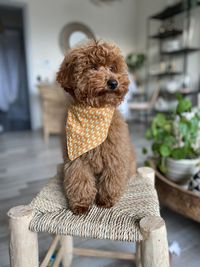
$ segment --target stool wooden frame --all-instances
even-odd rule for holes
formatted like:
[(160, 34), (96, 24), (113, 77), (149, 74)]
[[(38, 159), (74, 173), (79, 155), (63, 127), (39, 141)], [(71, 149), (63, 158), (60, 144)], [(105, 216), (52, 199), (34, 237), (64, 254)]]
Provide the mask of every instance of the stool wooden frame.
[[(54, 262), (53, 267), (58, 267), (61, 262), (63, 267), (68, 267), (71, 265), (73, 254), (76, 255), (97, 257), (112, 258), (126, 260), (136, 260), (136, 267), (169, 267), (169, 258), (166, 229), (164, 220), (160, 217), (150, 216), (142, 218), (139, 223), (141, 232), (143, 236), (144, 240), (136, 243), (136, 253), (129, 253), (98, 250), (81, 248), (73, 248), (72, 236), (64, 236), (56, 235), (51, 244), (42, 262), (39, 265), (38, 256), (38, 234), (29, 230), (29, 225), (33, 215), (33, 210), (28, 206), (18, 206), (10, 209), (8, 213), (10, 230), (10, 263), (11, 267), (46, 267), (48, 264), (51, 257), (57, 248), (57, 254)], [(154, 182), (154, 171), (150, 168), (143, 167), (138, 169), (138, 173), (150, 179)]]

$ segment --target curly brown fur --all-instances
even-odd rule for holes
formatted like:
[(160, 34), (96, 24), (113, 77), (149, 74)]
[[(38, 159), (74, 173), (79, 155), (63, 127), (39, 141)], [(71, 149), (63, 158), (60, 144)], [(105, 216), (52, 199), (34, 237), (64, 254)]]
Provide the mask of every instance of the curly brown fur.
[[(127, 126), (118, 110), (116, 109), (112, 119), (107, 138), (103, 143), (94, 149), (82, 155), (78, 158), (72, 161), (68, 160), (66, 138), (64, 130), (63, 133), (63, 141), (64, 173), (64, 190), (68, 199), (70, 208), (73, 212), (77, 214), (86, 212), (95, 201), (98, 206), (108, 208), (114, 205), (119, 199), (122, 194), (129, 177), (135, 173), (135, 154), (130, 140)], [(76, 103), (82, 103), (94, 107), (102, 107), (108, 104), (115, 107), (119, 105), (127, 92), (129, 82), (127, 72), (127, 67), (123, 57), (119, 49), (116, 45), (100, 41), (94, 41), (94, 40), (73, 49), (66, 55), (64, 60), (57, 75), (57, 80), (66, 91), (70, 93)], [(116, 89), (112, 90), (108, 87), (107, 82), (110, 78), (117, 81), (118, 85)]]

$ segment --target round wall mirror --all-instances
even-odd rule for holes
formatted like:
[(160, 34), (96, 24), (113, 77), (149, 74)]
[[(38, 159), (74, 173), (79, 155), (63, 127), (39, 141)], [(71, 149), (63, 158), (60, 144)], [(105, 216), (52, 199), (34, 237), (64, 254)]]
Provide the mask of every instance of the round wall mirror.
[(80, 42), (84, 41), (86, 39), (96, 38), (95, 37), (93, 33), (90, 29), (90, 28), (85, 25), (81, 23), (73, 22), (75, 23), (70, 23), (64, 26), (60, 34), (59, 41), (62, 52), (64, 53), (69, 49)]
[(86, 38), (87, 40), (87, 35), (84, 33), (79, 31), (75, 31), (77, 32), (74, 32), (70, 35), (69, 40), (69, 46), (72, 47), (78, 43), (84, 41)]

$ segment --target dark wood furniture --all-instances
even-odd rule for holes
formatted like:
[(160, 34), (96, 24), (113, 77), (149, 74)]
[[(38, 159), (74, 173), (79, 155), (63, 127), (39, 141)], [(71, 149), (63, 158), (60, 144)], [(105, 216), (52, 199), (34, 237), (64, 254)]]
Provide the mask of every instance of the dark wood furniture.
[(195, 221), (200, 222), (200, 197), (191, 191), (188, 190), (177, 184), (176, 184), (165, 177), (162, 173), (158, 171), (154, 162), (155, 161), (151, 161), (151, 166), (155, 171), (156, 178), (155, 183), (155, 185), (157, 190), (160, 203), (178, 213), (191, 219)]

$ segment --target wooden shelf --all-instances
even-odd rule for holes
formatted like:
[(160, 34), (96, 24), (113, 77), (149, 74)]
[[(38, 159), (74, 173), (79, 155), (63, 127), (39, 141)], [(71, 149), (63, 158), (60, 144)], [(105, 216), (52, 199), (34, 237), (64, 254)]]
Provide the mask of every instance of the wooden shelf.
[(158, 33), (154, 35), (149, 36), (149, 38), (154, 39), (159, 39), (159, 40), (175, 37), (180, 35), (184, 32), (181, 30), (174, 30), (176, 29), (170, 31), (166, 31), (162, 33)]
[(162, 110), (154, 108), (154, 110), (153, 108), (154, 112), (159, 113), (171, 114), (173, 110), (174, 109)]
[(187, 91), (180, 90), (180, 93), (184, 95), (195, 95), (199, 93), (200, 93), (200, 91), (195, 90)]
[(152, 74), (149, 75), (152, 77), (156, 77), (161, 78), (164, 77), (162, 78), (166, 77), (171, 76), (181, 75), (184, 73), (180, 72), (174, 72), (176, 71), (172, 72), (163, 72)]
[(166, 51), (162, 51), (161, 54), (164, 55), (180, 55), (185, 54), (192, 53), (200, 51), (200, 48), (184, 47), (186, 48), (177, 49), (179, 50)]
[(174, 98), (177, 93), (181, 93), (183, 95), (195, 95), (199, 93), (200, 93), (200, 91), (195, 90), (185, 91), (181, 89), (179, 90), (178, 90), (175, 92), (170, 92), (166, 90), (161, 90), (159, 94), (161, 96), (169, 96)]
[(164, 20), (172, 17), (181, 13), (185, 11), (184, 8), (183, 4), (182, 2), (178, 2), (178, 3), (166, 8), (162, 11), (150, 17), (152, 19), (160, 20)]

